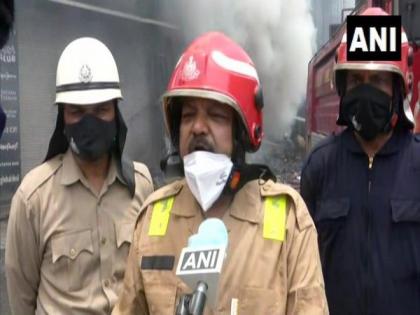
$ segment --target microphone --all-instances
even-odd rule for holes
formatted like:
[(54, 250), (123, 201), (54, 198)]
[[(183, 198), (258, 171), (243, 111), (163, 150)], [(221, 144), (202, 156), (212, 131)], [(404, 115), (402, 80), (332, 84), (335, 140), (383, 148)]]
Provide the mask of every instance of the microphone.
[[(195, 300), (199, 299), (204, 308), (206, 297), (210, 307), (215, 310), (217, 303), (218, 282), (226, 252), (228, 241), (228, 232), (222, 220), (215, 218), (211, 218), (202, 222), (198, 229), (198, 233), (193, 235), (189, 238), (188, 245), (182, 250), (177, 267), (176, 275), (188, 285), (190, 289), (197, 288), (196, 292), (198, 296)], [(204, 293), (204, 302), (202, 302), (203, 298)]]

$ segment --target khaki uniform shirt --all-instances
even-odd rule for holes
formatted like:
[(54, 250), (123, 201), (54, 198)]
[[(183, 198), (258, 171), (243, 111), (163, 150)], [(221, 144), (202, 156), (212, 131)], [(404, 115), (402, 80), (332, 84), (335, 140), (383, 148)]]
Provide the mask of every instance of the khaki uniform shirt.
[[(284, 314), (323, 315), (328, 313), (317, 243), (317, 234), (312, 220), (303, 201), (298, 193), (290, 187), (270, 181), (261, 184), (256, 180), (248, 183), (237, 193), (223, 219), (229, 234), (227, 254), (219, 281), (218, 304), (217, 310), (212, 311), (207, 308), (205, 314), (276, 315)], [(192, 291), (175, 274), (181, 249), (186, 246), (189, 236), (196, 233), (200, 224), (205, 218), (203, 213), (184, 180), (166, 186), (152, 194), (146, 201), (140, 214), (128, 260), (123, 289), (120, 299), (112, 314), (117, 315), (139, 314), (164, 315), (173, 315), (180, 296)], [(263, 238), (264, 198), (268, 196), (285, 196), (287, 213), (285, 241), (281, 241)], [(166, 233), (162, 236), (148, 236), (154, 203), (169, 196), (175, 196)], [(174, 255), (175, 261), (172, 270), (141, 270), (142, 256)]]
[(146, 166), (135, 162), (136, 190), (134, 200), (116, 170), (116, 163), (113, 159), (101, 193), (97, 194), (91, 187), (74, 160), (73, 155), (69, 149), (66, 154), (60, 155), (37, 167), (26, 175), (13, 198), (8, 225), (5, 260), (8, 293), (12, 314), (20, 315), (43, 314), (109, 314), (117, 299), (122, 283), (127, 258), (137, 213), (130, 203), (141, 204), (153, 190), (150, 174)]

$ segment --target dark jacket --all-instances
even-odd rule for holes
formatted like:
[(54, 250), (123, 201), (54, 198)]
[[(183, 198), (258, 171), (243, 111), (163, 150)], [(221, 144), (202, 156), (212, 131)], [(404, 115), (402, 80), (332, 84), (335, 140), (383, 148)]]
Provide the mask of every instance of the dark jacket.
[(377, 154), (370, 165), (368, 157), (363, 151), (350, 130), (345, 130), (339, 135), (331, 136), (314, 149), (304, 164), (301, 180), (301, 193), (317, 226), (319, 245), (327, 296), (331, 315), (420, 315), (420, 137), (414, 136), (408, 131), (395, 131), (391, 138)]

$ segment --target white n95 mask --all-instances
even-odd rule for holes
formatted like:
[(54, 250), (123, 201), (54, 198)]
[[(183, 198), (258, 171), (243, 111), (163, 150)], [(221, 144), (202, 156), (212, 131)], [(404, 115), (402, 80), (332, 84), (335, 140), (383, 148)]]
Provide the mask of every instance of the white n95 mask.
[(204, 211), (208, 210), (220, 196), (226, 184), (233, 166), (231, 159), (227, 156), (223, 154), (218, 154), (205, 151), (196, 151), (185, 156), (183, 160), (185, 177), (188, 185), (192, 193)]

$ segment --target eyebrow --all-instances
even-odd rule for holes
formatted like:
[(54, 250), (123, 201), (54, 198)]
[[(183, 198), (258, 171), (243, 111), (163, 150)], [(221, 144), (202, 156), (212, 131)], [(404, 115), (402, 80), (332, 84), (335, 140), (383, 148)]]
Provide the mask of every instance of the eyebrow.
[(94, 108), (99, 109), (107, 108), (111, 107), (110, 104), (102, 104), (96, 107), (92, 107)]
[(364, 77), (360, 74), (356, 73), (350, 73), (348, 77), (351, 78), (362, 78)]
[(191, 103), (187, 102), (186, 102), (183, 104), (182, 105), (183, 110), (185, 108), (193, 108), (194, 107)]
[(66, 108), (70, 110), (79, 110), (81, 106), (71, 105), (67, 105)]

